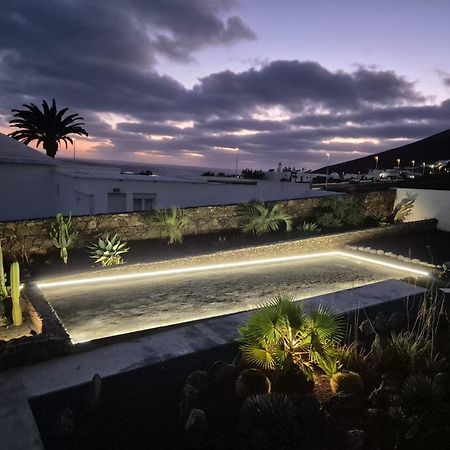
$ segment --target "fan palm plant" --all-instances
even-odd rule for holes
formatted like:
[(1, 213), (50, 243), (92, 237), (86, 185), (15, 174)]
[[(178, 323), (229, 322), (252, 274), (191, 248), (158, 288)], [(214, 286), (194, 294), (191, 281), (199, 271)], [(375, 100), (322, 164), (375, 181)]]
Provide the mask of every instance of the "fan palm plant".
[(156, 229), (162, 239), (166, 239), (169, 244), (178, 243), (182, 243), (185, 228), (189, 225), (189, 220), (178, 208), (173, 207), (167, 210), (159, 209), (155, 210), (148, 219), (150, 225)]
[(285, 211), (284, 207), (279, 202), (272, 205), (268, 205), (259, 201), (251, 201), (253, 202), (238, 205), (237, 209), (237, 213), (240, 225), (244, 232), (260, 235), (270, 231), (276, 231), (284, 224), (287, 232), (292, 230), (293, 220), (289, 213)]
[(321, 359), (328, 357), (328, 350), (332, 343), (341, 336), (341, 319), (329, 310), (320, 306), (310, 313), (305, 314), (301, 306), (293, 301), (293, 297), (286, 295), (278, 295), (265, 305), (250, 314), (246, 325), (239, 329), (241, 346), (244, 357), (247, 361), (264, 369), (272, 369), (279, 368), (285, 371), (298, 367), (309, 378), (313, 378), (315, 369)]
[(42, 143), (47, 155), (54, 158), (58, 150), (61, 141), (65, 143), (66, 149), (68, 142), (73, 144), (73, 139), (68, 135), (73, 134), (88, 136), (86, 130), (82, 127), (83, 123), (83, 118), (76, 114), (65, 115), (69, 108), (64, 108), (58, 111), (56, 105), (54, 98), (50, 107), (44, 99), (42, 104), (43, 108), (42, 110), (32, 103), (28, 105), (24, 104), (25, 109), (20, 110), (16, 109), (12, 110), (15, 118), (9, 121), (10, 127), (19, 128), (8, 135), (27, 145), (33, 141), (37, 141), (37, 147)]

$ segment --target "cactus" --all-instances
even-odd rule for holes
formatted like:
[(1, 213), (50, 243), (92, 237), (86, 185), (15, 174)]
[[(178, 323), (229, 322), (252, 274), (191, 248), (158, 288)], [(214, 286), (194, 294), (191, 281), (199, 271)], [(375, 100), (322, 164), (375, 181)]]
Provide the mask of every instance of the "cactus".
[(12, 302), (12, 312), (13, 324), (16, 326), (20, 326), (22, 323), (22, 312), (20, 304), (20, 267), (18, 262), (13, 262), (10, 267), (10, 291)]
[(343, 393), (362, 393), (364, 389), (363, 381), (360, 375), (354, 372), (349, 371), (347, 372), (339, 372), (334, 375), (330, 378), (330, 385), (333, 393), (345, 392)]
[(50, 233), (52, 239), (55, 246), (60, 249), (60, 256), (66, 265), (68, 261), (68, 248), (73, 245), (76, 240), (78, 236), (78, 232), (72, 231), (72, 219), (70, 214), (66, 221), (61, 213), (58, 213), (52, 226)]
[(0, 239), (0, 299), (5, 298), (9, 296), (8, 293), (6, 285), (6, 275), (4, 271), (3, 259), (2, 246), (2, 242)]
[(236, 384), (236, 393), (239, 398), (245, 398), (250, 395), (265, 394), (271, 392), (271, 383), (265, 373), (259, 369), (251, 368), (245, 370), (241, 372), (237, 379)]

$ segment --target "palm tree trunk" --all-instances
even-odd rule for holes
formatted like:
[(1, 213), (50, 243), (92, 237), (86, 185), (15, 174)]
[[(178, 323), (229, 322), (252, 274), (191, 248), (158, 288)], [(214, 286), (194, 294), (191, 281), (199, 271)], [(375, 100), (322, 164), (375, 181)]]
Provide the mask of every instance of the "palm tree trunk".
[(53, 140), (48, 140), (50, 141), (44, 141), (43, 146), (43, 147), (46, 151), (47, 156), (54, 158), (58, 150), (58, 144), (57, 142)]

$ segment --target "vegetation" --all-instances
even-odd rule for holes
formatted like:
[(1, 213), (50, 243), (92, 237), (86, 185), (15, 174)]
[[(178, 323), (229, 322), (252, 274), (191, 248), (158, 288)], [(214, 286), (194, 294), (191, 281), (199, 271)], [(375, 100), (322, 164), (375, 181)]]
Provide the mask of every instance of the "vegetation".
[(264, 172), (262, 170), (244, 169), (241, 172), (241, 178), (245, 179), (262, 180), (265, 178)]
[(407, 197), (399, 202), (394, 208), (391, 220), (395, 223), (404, 222), (407, 216), (411, 214), (414, 204), (415, 199), (407, 195)]
[(72, 230), (72, 220), (70, 214), (66, 221), (62, 214), (58, 213), (56, 216), (55, 220), (51, 227), (50, 236), (52, 239), (55, 246), (60, 249), (60, 256), (66, 265), (68, 261), (68, 250), (76, 241), (78, 237), (78, 232)]
[(245, 398), (250, 395), (265, 394), (271, 392), (271, 383), (269, 379), (264, 372), (258, 369), (251, 368), (245, 370), (241, 372), (236, 382), (236, 394), (241, 398)]
[(107, 266), (121, 264), (123, 263), (123, 255), (129, 251), (129, 247), (127, 246), (127, 242), (121, 240), (117, 234), (114, 234), (111, 238), (108, 233), (104, 236), (99, 238), (97, 243), (92, 244), (88, 248), (90, 253), (90, 257), (95, 260), (94, 262), (103, 266)]
[(322, 307), (308, 314), (304, 313), (301, 306), (293, 301), (291, 296), (279, 295), (266, 304), (251, 313), (245, 326), (239, 329), (241, 348), (245, 360), (264, 369), (274, 369), (278, 368), (284, 371), (299, 369), (309, 378), (313, 380), (315, 370), (322, 359), (326, 359), (334, 341), (341, 337), (340, 318), (328, 310)]
[(148, 219), (150, 226), (155, 228), (163, 240), (167, 240), (169, 244), (178, 243), (182, 243), (185, 230), (189, 224), (189, 220), (180, 209), (173, 207), (170, 209), (155, 209)]
[(361, 376), (357, 373), (349, 371), (350, 372), (339, 372), (333, 375), (330, 380), (330, 384), (333, 392), (336, 393), (342, 392), (347, 393), (351, 393), (355, 392), (358, 393), (362, 393), (364, 387), (363, 382)]
[(20, 302), (20, 267), (18, 262), (13, 262), (10, 267), (10, 295), (12, 302), (12, 312), (13, 324), (16, 326), (20, 326), (22, 323), (22, 312)]
[(8, 297), (8, 293), (6, 285), (6, 274), (4, 270), (3, 255), (2, 246), (2, 242), (0, 239), (0, 305), (4, 305), (3, 304), (1, 300), (7, 297)]
[(72, 114), (65, 116), (69, 108), (64, 108), (58, 111), (56, 105), (54, 98), (50, 107), (44, 99), (42, 105), (42, 110), (32, 103), (28, 105), (24, 104), (25, 109), (19, 110), (15, 109), (13, 111), (15, 119), (9, 120), (10, 126), (18, 129), (8, 135), (28, 145), (31, 141), (37, 141), (37, 146), (42, 144), (48, 156), (54, 158), (58, 150), (60, 142), (64, 142), (67, 149), (67, 142), (73, 144), (73, 139), (69, 136), (72, 134), (88, 136), (86, 130), (82, 127), (84, 119), (77, 114)]
[(349, 195), (341, 195), (333, 197), (327, 198), (321, 201), (317, 207), (313, 210), (313, 216), (317, 224), (325, 228), (331, 229), (343, 227), (357, 227), (363, 225), (367, 219), (368, 213), (362, 204)]
[(261, 235), (270, 231), (278, 231), (283, 224), (286, 231), (291, 231), (293, 224), (293, 218), (279, 202), (271, 205), (258, 201), (251, 201), (253, 202), (237, 205), (237, 213), (240, 226), (245, 233), (252, 233), (257, 235)]
[(242, 406), (241, 415), (239, 426), (241, 431), (245, 437), (249, 449), (255, 450), (290, 449), (294, 450), (299, 443), (299, 437), (297, 431), (296, 409), (291, 398), (284, 394), (278, 393), (274, 393), (270, 395), (268, 394), (249, 396)]
[(309, 234), (316, 233), (320, 232), (321, 231), (319, 227), (316, 223), (312, 222), (308, 222), (304, 221), (303, 224), (298, 227), (299, 230)]

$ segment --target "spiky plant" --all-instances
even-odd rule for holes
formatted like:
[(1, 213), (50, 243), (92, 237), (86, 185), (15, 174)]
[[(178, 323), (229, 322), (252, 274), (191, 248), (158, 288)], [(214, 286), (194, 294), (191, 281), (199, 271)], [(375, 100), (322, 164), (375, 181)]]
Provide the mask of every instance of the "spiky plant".
[(123, 254), (129, 252), (129, 247), (127, 246), (127, 242), (121, 240), (117, 234), (114, 234), (111, 238), (108, 233), (104, 236), (99, 238), (97, 243), (92, 243), (88, 248), (90, 255), (94, 262), (103, 266), (107, 266), (121, 264), (123, 263)]
[(60, 143), (63, 141), (67, 149), (67, 142), (73, 144), (73, 139), (69, 136), (72, 134), (88, 136), (87, 131), (82, 127), (83, 123), (83, 118), (76, 114), (65, 115), (69, 108), (64, 108), (58, 111), (56, 105), (54, 98), (50, 107), (44, 99), (42, 105), (42, 110), (33, 103), (23, 105), (25, 109), (20, 110), (16, 109), (12, 110), (15, 118), (9, 121), (10, 127), (19, 128), (8, 135), (27, 145), (33, 141), (37, 141), (37, 147), (41, 144), (46, 151), (47, 155), (54, 158), (58, 150)]
[(4, 305), (1, 302), (2, 299), (8, 297), (8, 292), (6, 284), (7, 279), (6, 278), (6, 274), (4, 270), (3, 258), (2, 243), (2, 239), (0, 239), (0, 307)]
[(241, 398), (245, 398), (251, 395), (263, 394), (271, 392), (271, 383), (267, 376), (266, 376), (264, 372), (258, 369), (251, 368), (242, 371), (239, 375), (236, 381), (236, 394)]
[(320, 359), (328, 356), (328, 349), (332, 342), (340, 337), (341, 333), (340, 319), (329, 310), (320, 306), (315, 310), (306, 315), (300, 305), (294, 302), (292, 296), (286, 295), (278, 295), (269, 302), (251, 313), (245, 325), (239, 329), (241, 346), (244, 358), (249, 362), (265, 369), (279, 368), (288, 371), (297, 367), (311, 380), (314, 376), (314, 372)]
[(282, 204), (278, 203), (271, 205), (258, 201), (253, 201), (253, 202), (237, 205), (237, 211), (238, 219), (240, 226), (245, 233), (252, 233), (256, 235), (260, 235), (268, 232), (277, 230), (284, 225), (286, 231), (291, 231), (293, 223), (292, 217), (285, 209)]
[(333, 393), (345, 392), (343, 393), (362, 393), (364, 388), (363, 382), (361, 376), (354, 372), (348, 371), (350, 372), (339, 372), (334, 374), (330, 379), (330, 385)]
[(314, 210), (314, 216), (317, 223), (327, 228), (338, 228), (342, 226), (347, 226), (352, 227), (362, 225), (366, 219), (368, 213), (362, 204), (349, 195), (345, 195), (341, 196), (336, 196), (322, 200)]
[(148, 219), (150, 226), (156, 229), (161, 238), (168, 241), (169, 244), (178, 243), (182, 243), (185, 230), (189, 223), (189, 221), (182, 211), (177, 208), (173, 207), (169, 209), (155, 209)]
[(395, 223), (403, 222), (405, 221), (407, 216), (411, 214), (414, 204), (415, 199), (414, 198), (406, 197), (406, 198), (399, 202), (394, 208), (392, 215), (392, 221)]
[(287, 395), (276, 392), (272, 394), (263, 394), (248, 397), (242, 406), (239, 426), (241, 433), (245, 436), (249, 449), (256, 450), (287, 449), (292, 449), (297, 448), (299, 436), (297, 430), (298, 426), (296, 418), (296, 410), (293, 402)]
[(308, 222), (304, 221), (303, 224), (298, 227), (299, 231), (302, 231), (306, 233), (314, 233), (319, 232), (321, 231), (319, 227), (316, 223), (312, 222)]

